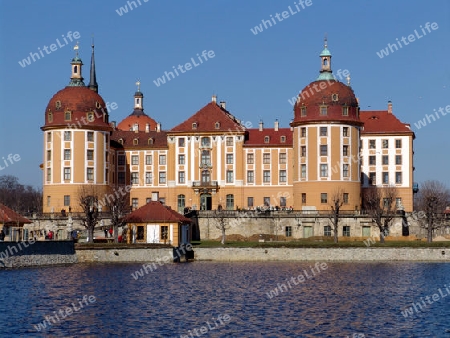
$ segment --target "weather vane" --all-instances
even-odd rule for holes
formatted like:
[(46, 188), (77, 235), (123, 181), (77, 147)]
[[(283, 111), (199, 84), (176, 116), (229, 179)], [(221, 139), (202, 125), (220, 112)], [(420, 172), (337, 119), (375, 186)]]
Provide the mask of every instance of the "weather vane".
[(78, 40), (77, 42), (73, 49), (76, 51), (76, 55), (78, 58), (78, 50), (79, 48), (78, 44)]
[(349, 74), (346, 79), (347, 81), (348, 86), (350, 86), (350, 81), (351, 79)]
[(138, 80), (136, 83), (137, 87), (137, 91), (140, 92), (140, 86), (141, 82)]

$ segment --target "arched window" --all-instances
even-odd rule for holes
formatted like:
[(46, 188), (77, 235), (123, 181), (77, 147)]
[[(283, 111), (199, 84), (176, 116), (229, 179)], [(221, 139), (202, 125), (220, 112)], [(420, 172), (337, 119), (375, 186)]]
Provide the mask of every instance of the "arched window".
[(78, 66), (74, 66), (74, 73), (77, 73), (78, 71)]
[(226, 206), (227, 210), (234, 210), (234, 196), (233, 194), (229, 194), (227, 195), (226, 196)]
[(328, 64), (328, 60), (326, 57), (324, 60), (324, 66), (327, 66)]
[(135, 145), (138, 145), (139, 141), (136, 137), (133, 141), (134, 146)]

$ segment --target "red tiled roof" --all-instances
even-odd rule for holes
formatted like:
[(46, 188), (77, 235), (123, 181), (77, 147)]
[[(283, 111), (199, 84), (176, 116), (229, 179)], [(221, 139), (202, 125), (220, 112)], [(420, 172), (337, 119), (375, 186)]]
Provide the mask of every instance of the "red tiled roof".
[[(210, 102), (189, 118), (180, 124), (171, 129), (170, 132), (214, 132), (218, 133), (229, 132), (242, 132), (246, 129), (238, 122), (238, 120), (225, 109), (218, 105), (214, 102)], [(197, 129), (192, 128), (193, 123), (197, 123)], [(218, 130), (216, 127), (216, 122), (220, 123)]]
[[(282, 147), (293, 147), (293, 132), (288, 128), (279, 128), (277, 132), (273, 129), (264, 129), (261, 131), (258, 129), (248, 129), (248, 139), (244, 142), (244, 147), (258, 146), (267, 147), (271, 147), (275, 146)], [(267, 135), (269, 138), (269, 143), (265, 143), (265, 138)], [(281, 142), (281, 136), (285, 136), (285, 143)]]
[(136, 109), (134, 112), (120, 122), (117, 126), (117, 130), (128, 131), (133, 130), (134, 125), (137, 124), (140, 131), (145, 131), (147, 123), (149, 126), (149, 131), (156, 131), (157, 122), (146, 114), (141, 110)]
[(401, 122), (396, 116), (391, 113), (388, 113), (388, 111), (360, 111), (360, 118), (363, 123), (364, 121), (364, 128), (361, 133), (363, 134), (372, 133), (379, 133), (383, 134), (396, 133), (413, 133), (408, 124)]
[(6, 224), (10, 223), (15, 224), (19, 223), (19, 225), (23, 225), (25, 223), (31, 223), (33, 222), (15, 212), (11, 209), (2, 204), (0, 204), (0, 223), (5, 224)]
[(180, 222), (187, 223), (192, 221), (177, 212), (165, 206), (159, 202), (155, 201), (150, 201), (150, 202), (136, 210), (127, 215), (124, 219), (125, 222), (130, 223), (162, 222)]
[[(133, 149), (139, 149), (146, 148), (144, 149), (161, 148), (167, 148), (167, 136), (166, 132), (162, 131), (158, 132), (154, 131), (146, 132), (142, 131), (138, 132), (114, 130), (111, 136), (111, 146), (116, 148)], [(135, 139), (138, 140), (137, 144), (133, 144)], [(123, 141), (123, 146), (119, 141), (121, 138)], [(148, 143), (151, 138), (153, 143)]]

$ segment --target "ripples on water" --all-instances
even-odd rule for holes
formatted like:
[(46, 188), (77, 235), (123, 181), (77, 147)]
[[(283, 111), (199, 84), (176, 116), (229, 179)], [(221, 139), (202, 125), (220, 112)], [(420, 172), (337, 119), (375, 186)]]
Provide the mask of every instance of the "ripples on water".
[[(188, 337), (354, 337), (411, 337), (450, 337), (450, 297), (441, 299), (427, 307), (424, 312), (405, 319), (400, 310), (446, 286), (450, 286), (450, 264), (420, 263), (328, 263), (328, 269), (301, 284), (295, 285), (270, 300), (266, 293), (293, 277), (302, 274), (303, 269), (309, 270), (311, 263), (228, 263), (196, 262), (187, 264), (171, 264), (163, 266), (136, 280), (130, 275), (143, 266), (139, 264), (83, 264), (68, 266), (0, 271), (0, 321), (2, 337), (20, 336), (35, 337), (179, 337), (184, 334)], [(48, 328), (45, 333), (37, 332), (34, 326), (46, 317), (80, 299), (84, 295), (94, 295), (96, 301)], [(192, 332), (210, 323), (212, 328), (217, 315), (230, 315), (230, 321), (204, 334)]]

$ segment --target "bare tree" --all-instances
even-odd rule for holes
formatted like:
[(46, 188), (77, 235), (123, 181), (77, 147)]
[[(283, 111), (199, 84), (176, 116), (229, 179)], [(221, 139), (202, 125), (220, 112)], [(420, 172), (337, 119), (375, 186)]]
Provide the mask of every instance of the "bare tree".
[(214, 215), (216, 216), (214, 218), (216, 222), (215, 225), (217, 229), (221, 230), (222, 236), (221, 240), (221, 244), (224, 245), (226, 240), (226, 232), (230, 227), (228, 220), (224, 211), (222, 210), (216, 210)]
[(365, 190), (363, 196), (363, 201), (364, 207), (374, 223), (378, 227), (380, 234), (380, 243), (385, 243), (385, 238), (389, 233), (389, 228), (392, 220), (395, 216), (396, 208), (396, 199), (398, 195), (397, 189), (392, 186), (387, 187), (372, 187)]
[(331, 209), (332, 213), (330, 217), (329, 218), (331, 222), (334, 235), (334, 243), (338, 243), (339, 218), (340, 210), (345, 201), (344, 200), (344, 191), (340, 186), (333, 191), (331, 198)]
[(445, 223), (445, 216), (444, 212), (446, 207), (450, 204), (450, 190), (441, 182), (434, 180), (430, 180), (424, 182), (421, 186), (417, 199), (417, 206), (422, 211), (423, 217), (419, 217), (419, 223), (421, 227), (427, 230), (427, 242), (432, 243), (434, 231), (442, 227)]
[(42, 193), (40, 189), (36, 189), (29, 185), (21, 185), (17, 177), (10, 175), (4, 175), (0, 177), (0, 202), (17, 212), (21, 214), (29, 216), (35, 213), (42, 213)]
[(84, 213), (81, 217), (81, 222), (86, 228), (88, 232), (88, 242), (93, 244), (93, 239), (94, 229), (99, 220), (99, 211), (98, 209), (99, 195), (98, 191), (96, 187), (92, 185), (88, 186), (84, 185), (79, 188), (78, 192), (78, 196), (79, 204)]
[(125, 225), (123, 218), (125, 214), (129, 212), (130, 207), (129, 198), (129, 194), (124, 192), (120, 189), (120, 193), (111, 187), (109, 191), (105, 196), (105, 204), (108, 208), (111, 214), (111, 226), (113, 230), (114, 238), (114, 242), (118, 244), (118, 227)]

